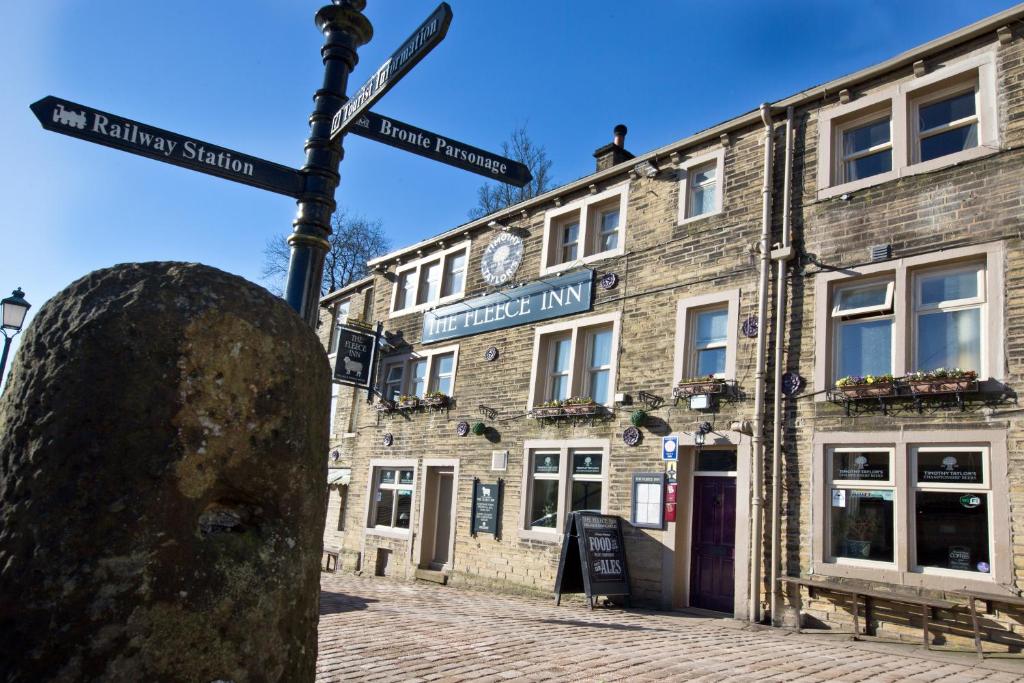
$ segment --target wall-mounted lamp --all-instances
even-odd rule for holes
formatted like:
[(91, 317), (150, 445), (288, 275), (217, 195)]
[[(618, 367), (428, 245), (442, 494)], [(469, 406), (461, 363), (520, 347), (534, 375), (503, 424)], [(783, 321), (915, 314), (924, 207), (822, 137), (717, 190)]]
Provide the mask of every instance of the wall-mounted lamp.
[(633, 171), (639, 176), (649, 178), (655, 177), (660, 171), (659, 167), (649, 159), (633, 165)]
[(698, 424), (697, 428), (694, 433), (694, 442), (695, 446), (698, 451), (705, 445), (706, 439), (706, 434), (710, 433), (714, 429), (710, 423), (705, 421)]

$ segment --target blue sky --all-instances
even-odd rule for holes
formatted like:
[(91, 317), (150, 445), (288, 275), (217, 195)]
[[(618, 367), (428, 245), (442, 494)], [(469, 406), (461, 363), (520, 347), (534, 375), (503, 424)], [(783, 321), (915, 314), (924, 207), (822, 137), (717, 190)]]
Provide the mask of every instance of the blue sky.
[[(322, 2), (293, 0), (188, 0), (142, 3), (110, 0), (10, 1), (0, 7), (2, 83), (0, 90), (0, 202), (6, 208), (0, 227), (0, 296), (21, 285), (35, 308), (84, 273), (120, 262), (158, 260), (199, 261), (258, 281), (266, 239), (287, 233), (296, 208), (288, 198), (42, 130), (28, 104), (50, 94), (293, 167), (301, 167), (312, 94), (321, 81), (320, 36), (311, 19)], [(639, 154), (774, 100), (869, 65), (1011, 6), (1006, 1), (844, 2), (829, 0), (716, 2), (591, 0), (587, 2), (449, 0), (455, 15), (447, 38), (374, 107), (375, 111), (495, 152), (515, 126), (526, 124), (535, 142), (546, 146), (559, 185), (594, 171), (593, 149), (609, 142), (614, 124), (628, 125), (627, 149)], [(348, 138), (337, 197), (339, 206), (382, 222), (396, 247), (464, 223), (482, 178), (364, 139)], [(366, 12), (376, 31), (350, 81), (351, 94), (436, 6), (435, 0), (369, 0)]]

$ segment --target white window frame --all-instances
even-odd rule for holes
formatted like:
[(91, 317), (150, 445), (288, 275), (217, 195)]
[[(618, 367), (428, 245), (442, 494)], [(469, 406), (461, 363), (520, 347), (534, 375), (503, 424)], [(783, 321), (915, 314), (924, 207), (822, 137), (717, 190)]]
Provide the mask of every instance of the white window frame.
[[(835, 147), (834, 153), (836, 161), (835, 176), (840, 184), (856, 181), (847, 180), (847, 163), (890, 149), (890, 158), (892, 162), (894, 129), (891, 109), (886, 108), (873, 110), (836, 124), (836, 130), (833, 136)], [(889, 139), (886, 143), (875, 146), (846, 156), (844, 145), (844, 137), (847, 132), (865, 127), (885, 118), (889, 124)], [(892, 166), (889, 171), (874, 175), (883, 175), (892, 171)]]
[(834, 386), (836, 333), (832, 322), (833, 295), (838, 287), (856, 283), (862, 277), (866, 283), (886, 277), (894, 280), (892, 344), (893, 348), (892, 374), (897, 377), (906, 375), (915, 368), (917, 348), (915, 333), (916, 323), (915, 308), (918, 298), (915, 292), (917, 275), (936, 271), (975, 267), (976, 263), (983, 263), (981, 274), (984, 286), (978, 289), (985, 294), (981, 317), (981, 366), (978, 370), (979, 379), (1003, 381), (1005, 375), (1004, 296), (1003, 287), (1006, 258), (1004, 242), (1000, 241), (973, 246), (956, 248), (890, 261), (816, 274), (814, 281), (814, 369), (815, 401), (829, 400), (823, 390)]
[(696, 354), (693, 345), (694, 332), (696, 328), (695, 319), (696, 314), (710, 309), (725, 307), (727, 311), (727, 328), (725, 369), (722, 378), (728, 380), (736, 380), (736, 364), (738, 340), (740, 289), (732, 289), (682, 299), (677, 302), (675, 349), (671, 386), (673, 387), (682, 379), (691, 377), (695, 371)]
[[(519, 539), (558, 543), (565, 532), (564, 521), (571, 505), (572, 483), (574, 479), (601, 482), (601, 513), (607, 513), (609, 497), (610, 442), (606, 439), (574, 439), (570, 440), (525, 440), (524, 450), (521, 504), (517, 535)], [(540, 480), (558, 480), (558, 503), (555, 528), (528, 527), (530, 511), (532, 506), (533, 480), (539, 476)], [(602, 458), (602, 470), (600, 475), (572, 475), (572, 455), (577, 452), (601, 454)], [(559, 453), (559, 471), (557, 475), (533, 475), (533, 466), (535, 454)]]
[[(677, 165), (678, 190), (679, 194), (677, 222), (680, 225), (712, 217), (721, 213), (724, 206), (724, 183), (725, 149), (721, 148), (715, 151), (698, 155), (684, 160)], [(693, 216), (689, 216), (691, 209), (690, 177), (692, 173), (711, 164), (715, 165), (716, 181), (715, 206), (711, 211)]]
[[(367, 479), (367, 488), (366, 503), (364, 507), (364, 527), (366, 536), (377, 536), (398, 539), (410, 539), (411, 530), (415, 528), (417, 499), (416, 486), (418, 479), (418, 465), (416, 459), (370, 459), (369, 466), (369, 475)], [(375, 516), (375, 494), (379, 471), (384, 469), (411, 469), (413, 473), (413, 480), (411, 485), (401, 485), (402, 488), (408, 488), (412, 490), (412, 496), (410, 502), (410, 524), (408, 529), (393, 527), (374, 526)], [(396, 486), (398, 477), (396, 473)]]
[[(583, 264), (623, 254), (625, 250), (629, 180), (604, 191), (583, 197), (546, 212), (543, 235), (539, 274), (543, 276), (564, 271)], [(616, 247), (610, 250), (598, 251), (601, 228), (600, 219), (602, 210), (617, 203), (619, 214), (618, 238)], [(579, 223), (576, 260), (562, 262), (562, 231), (565, 225), (577, 219)]]
[[(1013, 585), (1014, 578), (1009, 490), (1007, 430), (994, 429), (869, 432), (817, 432), (813, 438), (812, 473), (812, 511), (811, 574), (850, 578), (934, 590), (960, 590), (971, 589), (992, 593)], [(893, 455), (890, 471), (895, 483), (894, 512), (896, 528), (894, 536), (894, 563), (844, 558), (831, 559), (829, 538), (831, 494), (831, 451), (840, 448), (858, 450), (892, 449)], [(986, 573), (918, 566), (916, 555), (916, 495), (917, 490), (973, 491), (988, 495), (990, 572)], [(983, 466), (985, 485), (975, 489), (970, 485), (917, 483), (917, 450), (962, 451), (984, 451)], [(853, 488), (871, 488), (870, 482), (858, 482)]]
[[(895, 449), (891, 447), (880, 447), (876, 446), (854, 447), (831, 446), (826, 448), (824, 465), (826, 469), (825, 484), (827, 495), (831, 499), (832, 489), (847, 490), (889, 491), (893, 492), (893, 560), (890, 562), (834, 556), (831, 554), (832, 544), (832, 534), (830, 509), (824, 520), (823, 548), (825, 561), (835, 564), (868, 567), (887, 567), (895, 570), (900, 551), (901, 541), (899, 534), (899, 516), (897, 512), (901, 503), (901, 495), (896, 476)], [(841, 480), (835, 478), (833, 454), (837, 452), (866, 452), (885, 452), (889, 458), (889, 479), (885, 481), (875, 480), (864, 481), (860, 480)]]
[[(334, 304), (332, 308), (331, 323), (331, 330), (328, 342), (328, 355), (330, 359), (336, 356), (341, 325), (346, 322), (350, 314), (351, 302), (350, 298), (345, 298)], [(346, 306), (344, 316), (341, 315), (342, 306)]]
[[(827, 199), (899, 178), (932, 171), (1000, 152), (1001, 137), (998, 120), (996, 45), (989, 45), (944, 64), (936, 65), (932, 72), (921, 77), (909, 76), (881, 87), (845, 104), (837, 104), (821, 112), (818, 117), (819, 152), (816, 199)], [(916, 161), (918, 145), (916, 107), (921, 102), (932, 102), (933, 92), (938, 98), (965, 89), (965, 83), (973, 79), (977, 89), (976, 113), (978, 122), (978, 146), (923, 162)], [(841, 131), (859, 118), (886, 109), (891, 112), (892, 171), (845, 183), (841, 163)]]
[[(894, 299), (895, 281), (892, 275), (880, 278), (858, 279), (853, 282), (835, 284), (830, 293), (832, 308), (830, 324), (833, 337), (831, 364), (833, 377), (831, 378), (833, 382), (839, 379), (838, 372), (839, 360), (842, 353), (840, 327), (872, 321), (887, 320), (892, 322), (893, 331), (890, 336), (890, 372), (895, 366), (896, 358)], [(839, 309), (839, 292), (878, 287), (882, 283), (887, 284), (884, 304), (862, 307), (843, 311)]]
[[(710, 350), (720, 348), (725, 349), (727, 359), (729, 348), (729, 313), (727, 301), (726, 303), (690, 310), (689, 315), (692, 322), (689, 333), (690, 337), (687, 341), (688, 356), (686, 366), (686, 372), (690, 377), (698, 376), (697, 368), (699, 364), (699, 355), (701, 351)], [(700, 315), (715, 312), (724, 312), (726, 316), (726, 336), (722, 341), (706, 343), (702, 347), (696, 337), (698, 328), (697, 319)], [(721, 372), (711, 373), (715, 378), (726, 379), (727, 361)]]
[(437, 357), (448, 354), (452, 355), (451, 389), (450, 396), (455, 396), (458, 364), (459, 344), (432, 348), (387, 357), (382, 360), (381, 385), (381, 392), (387, 399), (388, 374), (392, 368), (402, 367), (401, 388), (398, 395), (410, 395), (412, 375), (411, 371), (413, 363), (426, 360), (425, 377), (425, 391), (433, 391), (434, 364)]
[[(919, 350), (918, 320), (920, 315), (939, 312), (951, 312), (975, 309), (979, 309), (979, 325), (980, 329), (979, 362), (981, 368), (987, 367), (987, 349), (986, 338), (989, 334), (987, 327), (989, 316), (986, 293), (986, 264), (982, 261), (974, 261), (962, 265), (950, 264), (918, 269), (913, 272), (913, 299), (911, 309), (911, 319), (912, 341), (909, 361), (911, 369), (927, 371), (935, 369), (930, 367), (917, 367), (917, 357)], [(950, 274), (976, 271), (978, 296), (926, 305), (922, 304), (921, 290), (923, 279), (927, 276), (937, 274)], [(977, 369), (980, 377), (983, 370)]]
[[(978, 140), (980, 145), (982, 136), (981, 105), (981, 92), (976, 74), (964, 80), (953, 79), (951, 83), (924, 95), (911, 97), (909, 106), (910, 128), (910, 157), (911, 163), (921, 163), (920, 158), (921, 141), (929, 137), (970, 125), (974, 122), (978, 127)], [(971, 116), (925, 131), (920, 130), (919, 112), (920, 108), (968, 92), (973, 92), (975, 107), (975, 113)], [(939, 157), (932, 161), (969, 150), (963, 150), (956, 153)]]
[(612, 312), (536, 327), (535, 331), (530, 388), (527, 409), (546, 401), (550, 391), (551, 359), (551, 345), (548, 340), (569, 333), (571, 340), (569, 388), (568, 397), (585, 395), (589, 388), (589, 361), (586, 335), (590, 328), (601, 326), (610, 326), (612, 331), (612, 355), (610, 365), (608, 398), (602, 405), (613, 407), (616, 389), (619, 349), (621, 312)]
[[(852, 283), (836, 285), (835, 289), (832, 295), (833, 302), (832, 317), (841, 318), (847, 318), (877, 313), (884, 314), (892, 312), (895, 286), (893, 279), (886, 277), (868, 280), (858, 281)], [(885, 300), (882, 304), (844, 310), (840, 310), (838, 292), (843, 291), (854, 291), (875, 288), (884, 283), (886, 287)]]
[[(465, 294), (470, 256), (470, 241), (466, 240), (456, 245), (401, 265), (396, 268), (389, 310), (389, 318), (395, 318), (429, 309), (461, 299)], [(419, 303), (420, 290), (425, 274), (424, 269), (440, 261), (440, 277), (438, 283), (438, 299)], [(458, 292), (444, 295), (445, 285), (450, 276), (448, 266), (451, 259), (460, 252), (465, 252), (462, 287)], [(409, 299), (411, 304), (396, 310), (399, 288), (405, 275), (410, 277)]]

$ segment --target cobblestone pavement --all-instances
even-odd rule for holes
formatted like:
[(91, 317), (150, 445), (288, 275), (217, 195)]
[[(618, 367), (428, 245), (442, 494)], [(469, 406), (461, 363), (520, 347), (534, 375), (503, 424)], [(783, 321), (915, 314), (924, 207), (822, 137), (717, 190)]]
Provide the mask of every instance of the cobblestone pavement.
[(915, 646), (852, 642), (832, 636), (798, 635), (775, 629), (754, 629), (735, 621), (692, 614), (601, 609), (588, 612), (583, 603), (554, 606), (552, 601), (532, 597), (510, 596), (422, 583), (412, 584), (340, 574), (322, 575), (318, 681), (726, 681), (1024, 681), (1024, 667), (1019, 660), (989, 659), (981, 663), (967, 653), (927, 653)]

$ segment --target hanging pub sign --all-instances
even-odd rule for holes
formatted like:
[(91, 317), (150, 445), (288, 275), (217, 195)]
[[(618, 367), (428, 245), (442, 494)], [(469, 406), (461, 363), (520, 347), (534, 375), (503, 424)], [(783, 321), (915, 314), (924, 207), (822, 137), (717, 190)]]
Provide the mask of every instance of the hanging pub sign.
[(585, 269), (567, 275), (526, 285), (475, 299), (461, 302), (426, 312), (423, 317), (422, 342), (427, 343), (456, 338), (525, 324), (591, 310), (593, 270)]
[(362, 328), (339, 324), (337, 352), (333, 379), (335, 383), (369, 389), (373, 382), (377, 343), (380, 331), (375, 332)]
[(566, 521), (566, 527), (555, 584), (555, 605), (559, 604), (562, 593), (585, 593), (589, 609), (593, 609), (595, 596), (626, 596), (627, 602), (630, 593), (629, 582), (620, 518), (614, 516), (582, 511), (570, 513)]
[(471, 518), (471, 535), (482, 533), (491, 534), (500, 539), (500, 515), (502, 484), (501, 478), (496, 484), (482, 484), (478, 479), (474, 479)]

